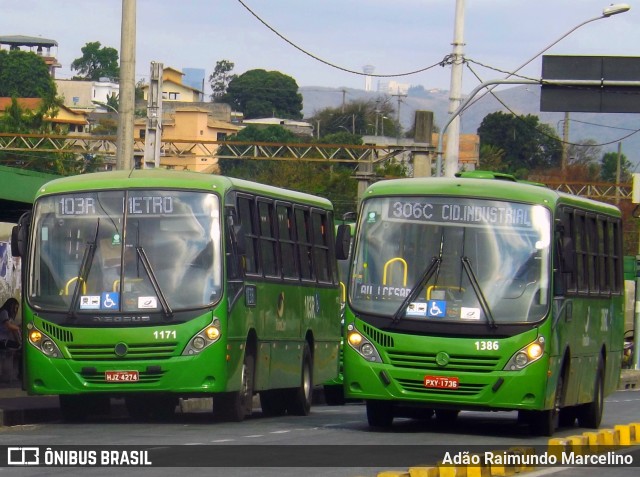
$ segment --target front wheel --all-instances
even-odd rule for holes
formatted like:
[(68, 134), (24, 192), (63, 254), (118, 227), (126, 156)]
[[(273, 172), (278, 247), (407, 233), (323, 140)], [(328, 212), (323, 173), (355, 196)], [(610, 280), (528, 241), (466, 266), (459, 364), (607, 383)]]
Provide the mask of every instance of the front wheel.
[(558, 427), (560, 413), (563, 401), (564, 385), (564, 368), (563, 371), (559, 376), (555, 394), (554, 405), (552, 409), (541, 411), (535, 411), (530, 414), (530, 429), (534, 435), (551, 437)]
[(393, 419), (393, 405), (391, 401), (383, 401), (367, 400), (366, 405), (367, 419), (370, 426), (375, 427), (386, 428), (391, 427)]
[(244, 359), (241, 374), (241, 386), (239, 391), (215, 394), (213, 397), (213, 409), (214, 419), (238, 422), (242, 421), (246, 416), (251, 414), (252, 410), (254, 382), (254, 357), (247, 348)]

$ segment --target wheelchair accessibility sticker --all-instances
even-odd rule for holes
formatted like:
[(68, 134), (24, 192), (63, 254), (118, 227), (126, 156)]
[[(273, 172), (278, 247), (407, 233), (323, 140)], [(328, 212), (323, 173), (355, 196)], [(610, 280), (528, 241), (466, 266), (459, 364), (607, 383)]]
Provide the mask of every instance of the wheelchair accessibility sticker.
[(446, 311), (447, 305), (446, 301), (442, 300), (429, 300), (427, 304), (427, 317), (446, 317)]
[(102, 293), (101, 300), (101, 309), (112, 310), (112, 309), (119, 310), (119, 292), (108, 292), (106, 293)]

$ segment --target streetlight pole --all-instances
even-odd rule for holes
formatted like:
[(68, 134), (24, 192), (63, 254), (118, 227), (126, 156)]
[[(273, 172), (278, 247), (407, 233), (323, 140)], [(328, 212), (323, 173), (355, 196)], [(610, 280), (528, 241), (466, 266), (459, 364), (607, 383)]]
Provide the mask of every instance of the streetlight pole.
[[(463, 57), (462, 48), (462, 35), (464, 8), (463, 0), (457, 0), (456, 7), (456, 15), (454, 39), (454, 45), (451, 81), (450, 104), (449, 114), (452, 115), (447, 123), (453, 126), (448, 134), (446, 149), (447, 158), (445, 166), (445, 176), (451, 177), (457, 172), (458, 162), (459, 134), (459, 118), (455, 117), (468, 107), (470, 102), (466, 102), (465, 108), (452, 109), (455, 97), (460, 95), (458, 80), (461, 86)], [(601, 15), (584, 21), (580, 23), (555, 40), (507, 75), (504, 79), (508, 79), (541, 55), (578, 29), (589, 23), (628, 11), (631, 7), (625, 3), (612, 4), (604, 8)], [(439, 153), (437, 159), (436, 176), (441, 177), (442, 161), (442, 154)], [(490, 92), (499, 84), (494, 82), (492, 87), (487, 90), (481, 97)], [(460, 46), (459, 50), (455, 49), (459, 39)], [(455, 145), (450, 144), (449, 140), (455, 141)], [(460, 70), (455, 69), (458, 62)], [(455, 133), (456, 139), (450, 139)], [(443, 129), (440, 135), (445, 134)], [(456, 105), (460, 104), (459, 98)], [(457, 32), (459, 27), (461, 31)]]
[[(455, 18), (454, 27), (453, 50), (451, 56), (452, 65), (451, 69), (450, 90), (449, 107), (448, 114), (451, 115), (458, 109), (461, 100), (462, 76), (464, 57), (463, 49), (464, 45), (463, 35), (464, 29), (464, 18), (465, 0), (456, 0)], [(459, 141), (460, 131), (460, 118), (457, 114), (450, 123), (449, 133), (447, 136), (445, 166), (445, 176), (452, 177), (457, 172), (458, 166)], [(437, 174), (439, 176), (441, 172), (438, 167)]]

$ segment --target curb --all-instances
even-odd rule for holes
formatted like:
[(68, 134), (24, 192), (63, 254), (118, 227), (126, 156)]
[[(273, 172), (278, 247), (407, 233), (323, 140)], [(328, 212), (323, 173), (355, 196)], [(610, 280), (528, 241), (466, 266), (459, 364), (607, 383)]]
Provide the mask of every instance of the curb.
[[(506, 450), (497, 450), (489, 453), (498, 460), (509, 461), (502, 464), (487, 463), (486, 456), (477, 455), (473, 464), (465, 465), (452, 465), (439, 462), (434, 466), (419, 466), (411, 467), (406, 470), (390, 470), (377, 473), (377, 477), (478, 477), (509, 476), (519, 473), (530, 472), (544, 468), (526, 464), (541, 455), (535, 447), (512, 447)], [(559, 460), (562, 453), (567, 454), (572, 453), (577, 456), (595, 456), (618, 450), (640, 445), (640, 422), (621, 425), (615, 425), (613, 429), (602, 429), (580, 435), (549, 439), (543, 453)], [(526, 463), (522, 464), (509, 462), (520, 460)]]

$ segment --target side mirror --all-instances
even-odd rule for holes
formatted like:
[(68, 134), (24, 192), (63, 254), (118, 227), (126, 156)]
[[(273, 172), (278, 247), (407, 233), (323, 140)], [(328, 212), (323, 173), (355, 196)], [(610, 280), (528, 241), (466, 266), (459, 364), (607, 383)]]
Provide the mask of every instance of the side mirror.
[(345, 260), (349, 258), (352, 239), (351, 234), (351, 227), (346, 224), (342, 224), (338, 226), (336, 237), (336, 258), (339, 260)]
[(11, 237), (11, 252), (13, 257), (25, 257), (27, 251), (29, 228), (32, 213), (28, 212), (23, 214), (19, 220), (17, 225), (12, 228)]

